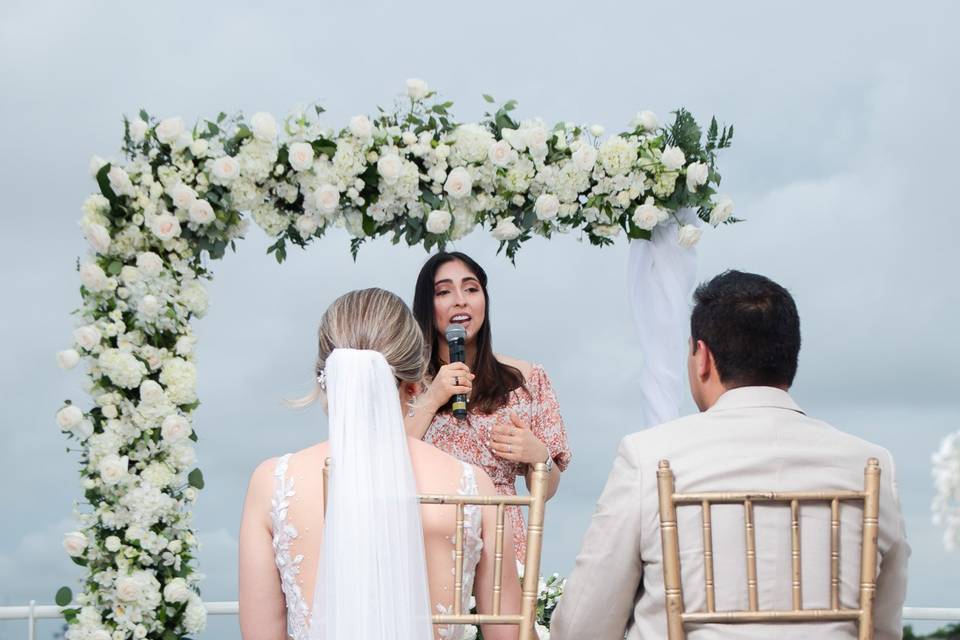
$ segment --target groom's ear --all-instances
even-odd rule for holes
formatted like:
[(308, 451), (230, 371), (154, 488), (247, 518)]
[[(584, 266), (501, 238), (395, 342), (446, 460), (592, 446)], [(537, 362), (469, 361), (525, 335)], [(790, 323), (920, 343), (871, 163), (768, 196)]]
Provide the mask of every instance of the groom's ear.
[(713, 354), (703, 340), (698, 340), (693, 345), (694, 352), (693, 355), (695, 362), (695, 373), (700, 380), (705, 382), (710, 376), (711, 372), (714, 368), (714, 363)]

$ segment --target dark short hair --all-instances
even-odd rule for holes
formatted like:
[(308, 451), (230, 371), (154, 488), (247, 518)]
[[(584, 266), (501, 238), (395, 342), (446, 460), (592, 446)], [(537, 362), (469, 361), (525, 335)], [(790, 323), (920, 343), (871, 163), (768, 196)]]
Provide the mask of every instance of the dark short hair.
[(694, 307), (691, 317), (691, 336), (696, 350), (697, 341), (702, 340), (713, 354), (721, 382), (728, 386), (791, 386), (796, 374), (801, 341), (799, 317), (795, 303), (788, 290), (762, 275), (729, 270), (700, 285), (694, 293)]

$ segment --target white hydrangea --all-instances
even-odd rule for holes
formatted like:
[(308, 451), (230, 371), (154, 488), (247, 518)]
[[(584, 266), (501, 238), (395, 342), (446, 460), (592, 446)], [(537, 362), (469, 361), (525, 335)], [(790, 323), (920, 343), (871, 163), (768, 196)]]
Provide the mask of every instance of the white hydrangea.
[(597, 158), (607, 174), (611, 176), (621, 175), (630, 171), (637, 159), (637, 149), (633, 142), (620, 136), (613, 136), (605, 141), (600, 147)]
[(192, 313), (198, 317), (202, 317), (206, 312), (208, 308), (208, 296), (205, 288), (199, 281), (195, 280), (185, 285), (180, 292), (180, 300)]
[(143, 469), (140, 475), (147, 482), (161, 489), (171, 484), (175, 478), (175, 474), (166, 463), (158, 462), (153, 462)]
[(97, 363), (99, 368), (113, 383), (119, 387), (130, 389), (138, 387), (143, 377), (147, 372), (145, 365), (131, 354), (115, 349), (108, 349), (99, 355)]
[(450, 139), (452, 143), (450, 161), (453, 166), (471, 163), (481, 163), (486, 159), (490, 148), (496, 141), (491, 132), (477, 124), (466, 124), (458, 127), (451, 134)]
[(187, 632), (193, 634), (198, 633), (204, 629), (206, 625), (206, 610), (199, 598), (199, 597), (192, 598), (185, 611), (184, 618), (184, 625)]
[(178, 405), (188, 404), (196, 401), (196, 382), (197, 376), (195, 366), (190, 362), (181, 358), (170, 358), (164, 363), (159, 377), (160, 381), (166, 388), (168, 396), (172, 402)]

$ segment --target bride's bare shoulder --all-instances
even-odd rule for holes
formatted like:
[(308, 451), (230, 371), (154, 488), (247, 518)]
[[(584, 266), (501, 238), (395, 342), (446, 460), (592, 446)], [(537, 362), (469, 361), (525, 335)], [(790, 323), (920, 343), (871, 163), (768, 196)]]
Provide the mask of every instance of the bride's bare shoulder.
[(495, 354), (495, 356), (499, 362), (515, 368), (519, 370), (525, 379), (529, 379), (531, 375), (534, 365), (529, 362), (501, 354)]

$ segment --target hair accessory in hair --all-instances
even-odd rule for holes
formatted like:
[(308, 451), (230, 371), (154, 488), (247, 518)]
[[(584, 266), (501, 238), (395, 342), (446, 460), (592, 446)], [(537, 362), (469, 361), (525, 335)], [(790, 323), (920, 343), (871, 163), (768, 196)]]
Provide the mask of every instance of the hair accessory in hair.
[(326, 375), (325, 370), (321, 370), (317, 377), (317, 382), (322, 390), (325, 392), (326, 390)]

